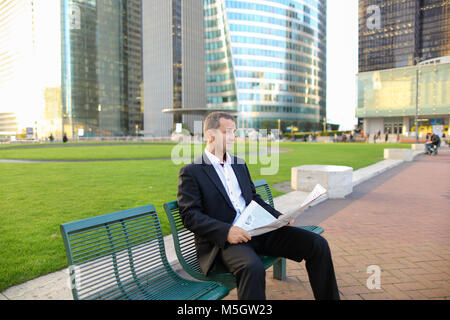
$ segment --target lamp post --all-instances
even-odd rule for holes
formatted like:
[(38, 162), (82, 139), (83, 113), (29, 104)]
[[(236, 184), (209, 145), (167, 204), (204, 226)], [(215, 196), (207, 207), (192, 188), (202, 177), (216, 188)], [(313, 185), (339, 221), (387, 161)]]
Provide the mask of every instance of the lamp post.
[(416, 143), (418, 143), (419, 142), (418, 137), (418, 93), (419, 85), (418, 87), (419, 75), (419, 68), (416, 63), (416, 101), (415, 118), (415, 127)]
[(415, 127), (416, 143), (420, 142), (419, 141), (418, 134), (419, 133), (418, 126), (418, 105), (419, 91), (418, 93), (419, 87), (419, 63), (425, 59), (417, 57), (415, 58), (416, 66), (416, 101), (415, 120)]
[(278, 119), (278, 139), (281, 139), (280, 133), (281, 135), (280, 131), (281, 127), (280, 129), (281, 125), (281, 119)]

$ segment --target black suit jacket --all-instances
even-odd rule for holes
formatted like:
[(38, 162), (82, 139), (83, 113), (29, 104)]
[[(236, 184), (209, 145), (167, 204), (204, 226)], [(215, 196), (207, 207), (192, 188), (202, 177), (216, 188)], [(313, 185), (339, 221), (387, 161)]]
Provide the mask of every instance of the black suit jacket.
[[(181, 218), (186, 228), (195, 234), (195, 242), (197, 254), (202, 272), (206, 275), (211, 269), (219, 249), (224, 247), (227, 242), (228, 232), (236, 216), (236, 212), (216, 171), (204, 151), (201, 157), (195, 159), (193, 163), (183, 166), (180, 170), (179, 175), (177, 200)], [(238, 180), (241, 191), (247, 205), (253, 200), (258, 203), (275, 217), (277, 218), (281, 213), (265, 202), (256, 192), (247, 166), (244, 160), (230, 154), (232, 161), (232, 167)]]

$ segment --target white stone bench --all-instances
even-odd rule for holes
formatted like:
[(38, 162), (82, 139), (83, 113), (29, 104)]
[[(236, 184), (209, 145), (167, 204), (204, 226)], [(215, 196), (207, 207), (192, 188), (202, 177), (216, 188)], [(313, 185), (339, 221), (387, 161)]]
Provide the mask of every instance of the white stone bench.
[(425, 144), (412, 144), (411, 146), (411, 150), (416, 151), (421, 151), (425, 152)]
[(413, 150), (411, 149), (384, 149), (384, 159), (389, 160), (399, 160), (408, 161), (408, 162), (412, 161), (414, 157)]
[(328, 199), (342, 199), (353, 191), (353, 184), (352, 180), (353, 172), (353, 168), (344, 166), (313, 165), (303, 165), (305, 166), (293, 167), (291, 170), (291, 188), (297, 191), (311, 192), (316, 185), (319, 184), (323, 186), (328, 192)]

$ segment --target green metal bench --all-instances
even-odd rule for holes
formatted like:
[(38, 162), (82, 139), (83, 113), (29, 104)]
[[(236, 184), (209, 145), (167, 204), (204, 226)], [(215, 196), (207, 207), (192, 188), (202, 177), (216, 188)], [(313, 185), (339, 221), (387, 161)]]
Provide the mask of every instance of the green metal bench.
[(225, 297), (229, 291), (226, 287), (214, 282), (202, 282), (183, 279), (172, 269), (167, 259), (159, 220), (153, 204), (142, 207), (103, 215), (61, 225), (60, 230), (62, 234), (68, 260), (73, 296), (75, 300), (88, 300), (101, 299), (114, 300), (118, 299), (135, 300), (216, 300)]
[[(164, 204), (164, 209), (168, 218), (171, 227), (175, 249), (179, 261), (184, 270), (191, 276), (196, 279), (204, 281), (215, 281), (225, 285), (230, 291), (236, 287), (236, 282), (234, 276), (226, 270), (214, 270), (209, 273), (208, 276), (204, 276), (200, 268), (196, 253), (194, 238), (194, 234), (184, 227), (180, 214), (177, 201), (173, 201)], [(266, 270), (273, 265), (273, 278), (280, 280), (285, 280), (286, 276), (286, 262), (285, 258), (265, 256), (259, 256)], [(274, 207), (272, 194), (270, 188), (265, 180), (261, 180), (254, 182), (256, 191), (264, 201)], [(316, 226), (303, 226), (299, 228), (308, 230), (315, 233), (320, 234), (324, 231), (323, 228)]]

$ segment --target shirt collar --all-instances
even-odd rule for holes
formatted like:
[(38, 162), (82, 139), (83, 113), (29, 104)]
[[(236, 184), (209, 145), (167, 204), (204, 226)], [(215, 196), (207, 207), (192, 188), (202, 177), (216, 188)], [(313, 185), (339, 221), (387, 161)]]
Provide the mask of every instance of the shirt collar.
[(223, 163), (231, 164), (231, 158), (228, 152), (224, 153), (226, 154), (226, 160), (224, 163), (222, 159), (221, 161), (217, 156), (216, 156), (209, 151), (208, 148), (205, 148), (205, 152), (212, 164), (221, 164)]

